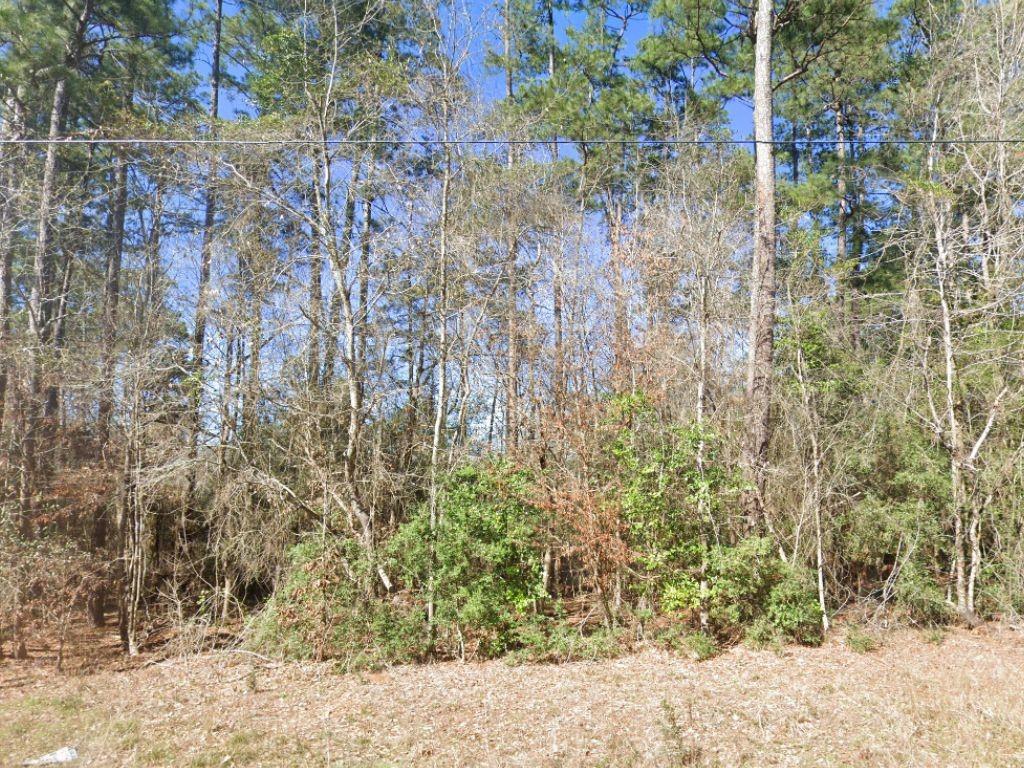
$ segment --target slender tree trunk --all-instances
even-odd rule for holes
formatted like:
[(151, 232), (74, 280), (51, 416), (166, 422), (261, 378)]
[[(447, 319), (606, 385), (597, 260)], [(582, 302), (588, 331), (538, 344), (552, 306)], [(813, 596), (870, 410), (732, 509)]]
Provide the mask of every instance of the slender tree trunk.
[(620, 392), (631, 391), (631, 344), (628, 311), (628, 300), (625, 283), (625, 270), (622, 237), (623, 215), (621, 202), (617, 201), (609, 204), (606, 210), (606, 218), (610, 241), (610, 274), (613, 304), (612, 350), (613, 358), (613, 377), (615, 389)]
[[(566, 389), (564, 348), (563, 308), (564, 298), (564, 270), (562, 241), (559, 233), (557, 243), (553, 251), (552, 260), (552, 318), (554, 342), (553, 357), (553, 400), (556, 417), (561, 418)], [(548, 81), (553, 83), (556, 73), (556, 45), (554, 7), (552, 0), (548, 0), (546, 9), (548, 42)], [(558, 135), (552, 136), (551, 151), (552, 161), (557, 163), (559, 156)]]
[(152, 308), (160, 304), (159, 269), (160, 246), (162, 231), (163, 180), (158, 177), (151, 210), (151, 224), (145, 248), (145, 262), (141, 282), (141, 296), (135, 307), (135, 319), (138, 330), (137, 343), (142, 345), (149, 335), (147, 322), (152, 315)]
[(454, 440), (454, 444), (460, 447), (465, 446), (468, 440), (469, 420), (469, 408), (471, 400), (471, 360), (475, 341), (473, 340), (474, 331), (470, 326), (468, 313), (460, 313), (456, 318), (457, 336), (462, 342), (462, 353), (459, 358), (459, 377), (457, 426)]
[[(52, 98), (39, 204), (39, 223), (33, 258), (33, 277), (29, 300), (29, 325), (33, 339), (30, 351), (29, 391), (27, 424), (22, 442), (22, 470), (20, 494), (22, 532), (28, 535), (32, 533), (32, 515), (40, 465), (37, 450), (41, 440), (47, 444), (53, 444), (49, 437), (52, 426), (49, 409), (56, 402), (49, 394), (56, 391), (54, 385), (46, 385), (48, 374), (45, 358), (53, 337), (53, 235), (59, 167), (59, 140), (65, 120), (68, 102), (68, 78), (65, 73), (55, 84)], [(85, 0), (77, 17), (75, 29), (66, 44), (64, 62), (66, 71), (76, 72), (80, 66), (86, 34), (92, 16), (93, 0)], [(45, 385), (47, 396), (42, 396)]]
[[(858, 319), (860, 315), (860, 293), (862, 288), (861, 265), (865, 263), (865, 246), (868, 241), (861, 184), (854, 183), (849, 195), (850, 202), (849, 213), (851, 223), (850, 250), (851, 267), (849, 280), (850, 284), (850, 314), (853, 319), (851, 326), (851, 343), (854, 348), (860, 345), (860, 329)], [(847, 142), (850, 152), (850, 162), (854, 167), (858, 160), (857, 146), (863, 139), (863, 126), (858, 126), (855, 139)]]
[(10, 362), (10, 321), (12, 286), (12, 251), (10, 245), (8, 206), (6, 201), (0, 214), (0, 438), (2, 438), (5, 423), (7, 391)]
[[(698, 295), (698, 374), (696, 400), (696, 424), (699, 436), (695, 459), (698, 473), (703, 483), (706, 476), (706, 459), (705, 422), (708, 403), (708, 380), (709, 376), (708, 337), (710, 328), (709, 281), (708, 276), (699, 269), (696, 276)], [(707, 631), (709, 627), (709, 614), (707, 602), (709, 591), (707, 572), (709, 564), (710, 542), (708, 531), (713, 523), (706, 493), (698, 493), (698, 513), (701, 536), (701, 556), (699, 590), (699, 623), (702, 631)]]
[[(311, 392), (319, 391), (321, 380), (321, 356), (323, 325), (323, 288), (322, 283), (323, 263), (322, 242), (318, 225), (310, 228), (309, 259), (309, 267), (310, 277), (308, 307), (310, 325), (307, 355), (307, 382)], [(314, 174), (317, 179), (320, 175), (318, 165), (314, 164)], [(315, 198), (315, 192), (310, 198)]]
[[(123, 570), (119, 628), (123, 647), (130, 656), (138, 655), (140, 648), (138, 633), (139, 625), (139, 611), (142, 601), (147, 569), (145, 541), (145, 524), (144, 503), (139, 490), (139, 480), (142, 475), (141, 448), (136, 444), (139, 437), (137, 423), (131, 428), (132, 433), (127, 442), (125, 457), (125, 488), (121, 518), (122, 558)], [(137, 421), (140, 416), (137, 400), (133, 412), (133, 419)]]
[(437, 379), (437, 389), (431, 445), (429, 499), (430, 555), (430, 570), (428, 580), (428, 596), (427, 615), (430, 647), (433, 647), (436, 630), (435, 613), (435, 591), (436, 539), (440, 518), (439, 498), (440, 460), (444, 442), (444, 431), (447, 413), (448, 319), (448, 248), (449, 202), (452, 167), (447, 128), (448, 117), (446, 100), (444, 119), (444, 165), (442, 179), (438, 261), (439, 277), (437, 340), (438, 344)]
[(982, 565), (981, 538), (981, 516), (982, 508), (976, 499), (970, 506), (970, 513), (968, 529), (969, 567), (967, 578), (967, 597), (966, 601), (967, 615), (972, 618), (977, 617), (976, 604), (976, 588)]
[(824, 536), (821, 513), (822, 497), (821, 490), (823, 481), (822, 474), (823, 457), (818, 434), (818, 425), (819, 421), (816, 406), (811, 396), (806, 378), (804, 360), (799, 338), (797, 338), (796, 373), (803, 405), (809, 427), (807, 435), (811, 449), (811, 484), (809, 505), (814, 518), (815, 534), (815, 554), (818, 600), (821, 613), (823, 630), (828, 632), (830, 625), (827, 609), (827, 602), (824, 567)]
[(27, 429), (23, 439), (22, 457), (23, 461), (21, 498), (23, 533), (31, 533), (31, 517), (36, 489), (38, 464), (37, 446), (44, 429), (49, 431), (45, 423), (44, 380), (47, 375), (44, 359), (52, 338), (53, 296), (53, 258), (52, 251), (53, 209), (55, 205), (57, 177), (59, 169), (59, 138), (67, 106), (67, 79), (62, 77), (55, 85), (50, 113), (48, 139), (45, 155), (39, 209), (39, 223), (33, 258), (33, 276), (29, 299), (29, 324), (32, 335)]
[(966, 449), (957, 407), (958, 373), (954, 347), (952, 308), (949, 292), (952, 279), (946, 216), (937, 208), (946, 203), (939, 203), (933, 196), (932, 201), (935, 230), (936, 262), (936, 282), (938, 291), (941, 327), (941, 344), (943, 360), (944, 414), (952, 495), (952, 512), (954, 535), (954, 559), (953, 566), (958, 611), (967, 618), (972, 612), (968, 597), (966, 564), (967, 560), (965, 523), (968, 498), (965, 474)]
[[(245, 444), (254, 439), (259, 420), (261, 370), (263, 339), (263, 327), (262, 318), (263, 302), (262, 287), (259, 277), (258, 248), (250, 253), (244, 253), (239, 264), (244, 289), (246, 310), (244, 330), (242, 335), (248, 346), (248, 356), (244, 355), (240, 340), (240, 348), (237, 357), (237, 370), (236, 381), (240, 389), (241, 400), (239, 437)], [(244, 367), (247, 361), (249, 370)]]
[[(0, 187), (4, 196), (0, 203), (0, 438), (2, 438), (5, 423), (7, 391), (11, 364), (10, 347), (11, 307), (13, 280), (13, 233), (17, 212), (16, 173), (21, 152), (17, 144), (6, 145), (0, 159)], [(5, 112), (12, 117), (0, 125), (0, 137), (16, 141), (24, 137), (24, 117), (20, 96), (12, 96), (7, 101)]]
[[(338, 319), (331, 317), (324, 362), (333, 368), (334, 349), (337, 345), (339, 325), (343, 336), (342, 363), (346, 373), (345, 388), (347, 399), (346, 441), (342, 463), (342, 480), (343, 500), (346, 511), (358, 524), (359, 539), (370, 562), (376, 566), (374, 533), (375, 513), (373, 506), (365, 503), (359, 485), (357, 466), (364, 418), (362, 393), (365, 365), (360, 356), (360, 340), (362, 317), (355, 312), (349, 276), (353, 239), (358, 172), (354, 171), (347, 189), (343, 229), (340, 242), (331, 212), (333, 177), (326, 134), (322, 134), (320, 144), (322, 177), (316, 186), (315, 200), (317, 225), (320, 229), (319, 236), (326, 247), (334, 285), (332, 303), (337, 302)], [(382, 568), (375, 568), (386, 588), (391, 585)], [(325, 381), (329, 381), (329, 374), (325, 371)]]
[(219, 415), (219, 431), (216, 450), (218, 475), (222, 475), (226, 468), (225, 464), (226, 454), (229, 444), (237, 432), (237, 413), (235, 407), (240, 383), (236, 376), (239, 366), (237, 361), (242, 354), (239, 331), (233, 323), (224, 329), (224, 344), (223, 371), (220, 384), (218, 409)]
[(520, 427), (519, 400), (519, 346), (518, 313), (517, 245), (514, 238), (509, 241), (507, 262), (508, 280), (508, 292), (506, 309), (507, 349), (507, 367), (505, 376), (506, 388), (506, 425), (505, 447), (507, 452), (513, 453), (517, 450)]
[(776, 243), (775, 220), (775, 176), (773, 118), (773, 98), (771, 64), (773, 23), (772, 14), (773, 0), (758, 0), (755, 25), (754, 112), (756, 203), (755, 245), (751, 276), (751, 308), (747, 381), (747, 405), (744, 465), (749, 489), (743, 497), (750, 529), (759, 530), (765, 522), (765, 496), (770, 434), (770, 413), (772, 393), (773, 341), (775, 314), (775, 267)]
[[(210, 157), (207, 172), (199, 272), (197, 284), (197, 299), (192, 338), (192, 369), (190, 457), (193, 463), (198, 456), (200, 436), (202, 429), (202, 400), (206, 329), (208, 320), (210, 284), (212, 267), (213, 233), (217, 210), (216, 178), (218, 165), (215, 151)], [(210, 82), (210, 103), (208, 115), (210, 134), (216, 135), (216, 127), (219, 114), (219, 97), (221, 74), (221, 38), (223, 11), (223, 0), (216, 0)], [(188, 505), (192, 505), (195, 488), (196, 472), (194, 467), (190, 472)]]
[[(370, 196), (366, 196), (363, 201), (363, 225), (357, 269), (358, 291), (358, 358), (366, 363), (367, 357), (370, 315), (369, 308), (370, 272), (371, 246), (373, 221), (372, 216), (373, 200)], [(360, 380), (361, 392), (361, 397), (365, 397), (365, 376)], [(368, 182), (370, 174), (369, 167), (365, 175)]]
[(855, 288), (853, 284), (858, 267), (858, 261), (856, 252), (852, 264), (848, 264), (851, 256), (848, 241), (849, 222), (851, 218), (850, 196), (848, 186), (848, 143), (846, 119), (843, 104), (837, 103), (835, 107), (835, 116), (837, 167), (837, 187), (838, 207), (836, 221), (836, 261), (845, 272), (839, 287), (843, 318), (847, 326), (847, 335), (852, 346), (857, 343), (857, 326)]
[[(98, 411), (98, 428), (100, 453), (105, 463), (109, 463), (110, 422), (115, 400), (115, 387), (114, 372), (116, 356), (118, 309), (120, 294), (120, 277), (123, 252), (127, 198), (127, 186), (128, 164), (119, 151), (114, 158), (112, 197), (109, 228), (110, 240), (108, 247), (104, 286), (102, 372), (102, 388)], [(91, 546), (93, 553), (100, 553), (107, 547), (109, 513), (107, 504), (101, 503), (96, 506), (92, 520)], [(89, 596), (89, 612), (94, 626), (103, 626), (105, 619), (106, 587), (102, 582)]]
[(110, 213), (109, 233), (110, 237), (105, 270), (103, 316), (103, 331), (102, 370), (103, 388), (98, 409), (98, 428), (101, 453), (105, 453), (109, 441), (110, 421), (114, 405), (115, 391), (114, 371), (116, 356), (118, 309), (120, 297), (120, 277), (124, 244), (125, 222), (127, 203), (127, 186), (128, 164), (119, 151), (114, 160), (113, 177), (114, 183)]
[(336, 360), (340, 333), (343, 321), (343, 303), (348, 300), (351, 312), (351, 290), (348, 285), (348, 271), (355, 224), (356, 199), (356, 187), (359, 181), (358, 170), (353, 171), (353, 176), (345, 191), (344, 216), (340, 246), (336, 241), (336, 237), (330, 229), (332, 218), (328, 209), (333, 181), (333, 173), (327, 165), (330, 161), (324, 146), (321, 160), (323, 187), (318, 193), (318, 216), (321, 222), (320, 238), (327, 245), (333, 283), (324, 346), (324, 368), (321, 380), (325, 386), (332, 382), (336, 373)]
[[(506, 265), (508, 291), (506, 307), (507, 355), (507, 366), (505, 374), (506, 399), (505, 406), (505, 450), (512, 453), (517, 449), (520, 426), (519, 401), (519, 378), (518, 281), (518, 244), (515, 230), (515, 222), (510, 218), (505, 222), (510, 228), (508, 235)], [(503, 39), (505, 63), (505, 99), (511, 104), (515, 99), (512, 58), (512, 29), (513, 23), (510, 0), (505, 0), (504, 11)], [(515, 146), (510, 143), (507, 150), (506, 166), (511, 183), (516, 159)]]
[[(953, 571), (958, 612), (966, 619), (973, 620), (973, 607), (970, 602), (967, 583), (967, 540), (969, 532), (964, 529), (967, 517), (968, 495), (965, 471), (968, 460), (963, 431), (957, 408), (959, 375), (955, 353), (951, 288), (955, 287), (956, 277), (954, 272), (950, 238), (952, 212), (948, 201), (940, 199), (933, 193), (929, 193), (929, 202), (935, 247), (935, 282), (938, 294), (941, 329), (940, 340), (943, 363), (944, 404), (942, 416), (945, 428), (946, 446), (949, 456), (949, 472), (952, 495), (953, 550)], [(936, 171), (936, 145), (932, 144), (927, 157), (927, 171), (929, 179), (934, 179)], [(939, 119), (937, 114), (933, 118), (932, 139), (938, 138)]]
[(948, 299), (947, 278), (947, 254), (941, 233), (937, 241), (939, 268), (938, 280), (942, 331), (941, 338), (944, 368), (945, 415), (950, 455), (950, 478), (953, 497), (954, 549), (954, 568), (958, 611), (967, 618), (972, 612), (968, 596), (966, 566), (967, 558), (964, 524), (967, 513), (968, 496), (964, 468), (966, 454), (960, 422), (956, 407), (957, 389), (957, 370), (954, 352), (951, 306)]

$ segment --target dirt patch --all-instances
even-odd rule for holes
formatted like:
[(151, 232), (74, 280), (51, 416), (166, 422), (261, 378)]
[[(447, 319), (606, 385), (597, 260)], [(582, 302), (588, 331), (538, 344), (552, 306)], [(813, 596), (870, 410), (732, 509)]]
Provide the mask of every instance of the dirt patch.
[(623, 766), (845, 766), (1024, 765), (1024, 637), (1009, 630), (953, 631), (943, 638), (907, 631), (882, 636), (878, 650), (859, 654), (835, 638), (820, 649), (788, 648), (778, 653), (737, 648), (704, 663), (656, 650), (604, 662), (512, 666), (503, 662), (400, 667), (376, 673), (338, 674), (332, 664), (268, 663), (246, 654), (218, 652), (119, 671), (59, 676), (37, 665), (0, 662), (0, 764), (10, 765), (65, 745), (76, 746), (84, 766), (224, 765)]

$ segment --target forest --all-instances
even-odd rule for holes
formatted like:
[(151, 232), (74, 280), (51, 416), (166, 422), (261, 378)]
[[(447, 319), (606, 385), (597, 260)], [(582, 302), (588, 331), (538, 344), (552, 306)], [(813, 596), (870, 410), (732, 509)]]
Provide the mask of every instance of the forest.
[(928, 628), (1019, 622), (1024, 612), (1024, 5), (1018, 0), (514, 0), (461, 4), (456, 0), (1, 0), (0, 18), (0, 656), (27, 658), (43, 636), (63, 647), (70, 626), (111, 627), (129, 659), (161, 645), (189, 652), (229, 642), (268, 659), (332, 660), (345, 669), (498, 657), (536, 661), (610, 657), (647, 642), (708, 657), (723, 648), (819, 645), (840, 622), (873, 621)]

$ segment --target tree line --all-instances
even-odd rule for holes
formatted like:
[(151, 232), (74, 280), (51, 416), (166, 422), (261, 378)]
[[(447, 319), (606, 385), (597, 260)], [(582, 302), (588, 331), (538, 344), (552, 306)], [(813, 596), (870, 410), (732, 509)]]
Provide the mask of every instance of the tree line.
[[(1024, 605), (1024, 316), (1024, 9), (1017, 0), (978, 3), (899, 1), (883, 12), (871, 0), (618, 1), (510, 0), (481, 8), (428, 0), (267, 0), (182, 6), (161, 0), (7, 0), (0, 4), (0, 492), (2, 531), (0, 647), (23, 656), (42, 627), (65, 629), (79, 610), (100, 626), (115, 613), (126, 652), (136, 654), (170, 622), (184, 643), (240, 621), (248, 642), (286, 654), (360, 662), (521, 653), (554, 658), (605, 651), (637, 638), (676, 643), (818, 641), (836, 613), (853, 610), (925, 623), (1018, 617)], [(750, 143), (730, 117), (739, 105), (753, 106)]]

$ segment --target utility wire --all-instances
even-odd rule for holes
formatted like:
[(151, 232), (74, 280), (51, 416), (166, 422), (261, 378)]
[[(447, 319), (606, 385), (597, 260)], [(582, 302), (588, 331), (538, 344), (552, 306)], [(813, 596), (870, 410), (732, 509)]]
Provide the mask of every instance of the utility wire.
[[(376, 146), (399, 144), (417, 145), (430, 144), (482, 146), (539, 146), (586, 144), (593, 145), (648, 146), (740, 146), (760, 144), (770, 144), (782, 146), (829, 146), (839, 143), (839, 139), (821, 138), (798, 140), (777, 138), (772, 140), (731, 138), (686, 139), (680, 138), (601, 138), (515, 139), (469, 138), (446, 139), (414, 138), (378, 139), (370, 138), (266, 138), (262, 139), (230, 138), (153, 138), (131, 137), (118, 138), (106, 137), (86, 138), (71, 136), (66, 138), (0, 138), (0, 144), (137, 144), (237, 146)], [(849, 141), (858, 144), (907, 146), (917, 144), (933, 145), (972, 144), (1024, 144), (1024, 137), (1018, 138), (863, 138)]]

